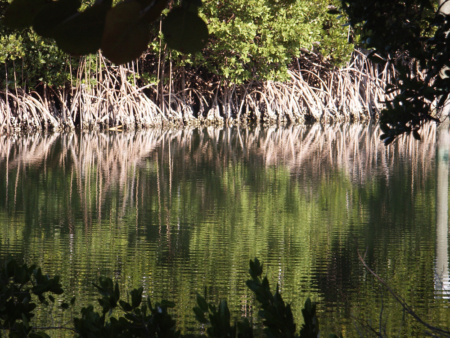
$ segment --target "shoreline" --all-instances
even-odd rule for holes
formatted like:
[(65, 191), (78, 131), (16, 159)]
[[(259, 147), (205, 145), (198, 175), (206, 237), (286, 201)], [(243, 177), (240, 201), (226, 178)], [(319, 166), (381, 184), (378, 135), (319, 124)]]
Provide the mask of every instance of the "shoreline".
[[(77, 127), (83, 130), (106, 130), (111, 128), (131, 130), (138, 129), (185, 126), (236, 125), (246, 125), (250, 122), (268, 124), (300, 124), (306, 121), (333, 122), (373, 120), (377, 118), (384, 107), (383, 103), (394, 94), (386, 95), (384, 89), (394, 74), (395, 69), (382, 69), (370, 62), (362, 52), (355, 51), (350, 62), (345, 67), (338, 69), (311, 59), (294, 60), (289, 71), (290, 81), (285, 83), (272, 81), (260, 82), (254, 81), (240, 85), (230, 84), (223, 80), (207, 83), (200, 89), (195, 72), (186, 80), (184, 68), (170, 74), (168, 84), (163, 81), (139, 86), (139, 69), (133, 65), (113, 67), (100, 54), (97, 61), (104, 65), (99, 72), (83, 74), (83, 70), (79, 71), (69, 88), (54, 88), (43, 85), (41, 92), (33, 91), (27, 92), (17, 87), (0, 92), (0, 133), (28, 132), (43, 130), (72, 130)], [(93, 80), (86, 86), (85, 77)]]

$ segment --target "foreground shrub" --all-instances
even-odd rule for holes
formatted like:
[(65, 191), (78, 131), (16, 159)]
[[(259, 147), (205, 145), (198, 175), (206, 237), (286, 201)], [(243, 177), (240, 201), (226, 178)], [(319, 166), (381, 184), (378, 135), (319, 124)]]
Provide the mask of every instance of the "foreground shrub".
[[(180, 331), (176, 330), (175, 321), (167, 310), (174, 307), (174, 303), (164, 300), (153, 306), (149, 298), (143, 298), (143, 287), (130, 291), (131, 302), (122, 301), (118, 283), (113, 283), (111, 278), (100, 277), (98, 285), (94, 284), (101, 296), (98, 300), (102, 312), (95, 311), (93, 304), (81, 309), (80, 317), (74, 318), (72, 329), (78, 337), (109, 337), (142, 337), (175, 338), (181, 336)], [(42, 273), (35, 265), (29, 266), (25, 264), (21, 266), (15, 260), (8, 260), (0, 272), (0, 336), (7, 331), (9, 337), (49, 337), (46, 333), (39, 331), (28, 323), (34, 316), (33, 311), (36, 307), (35, 298), (42, 304), (54, 303), (55, 299), (51, 294), (62, 294), (63, 290), (57, 276), (50, 278)], [(267, 277), (261, 279), (263, 268), (259, 261), (250, 261), (250, 271), (251, 279), (245, 283), (253, 291), (261, 307), (260, 315), (263, 320), (265, 336), (277, 338), (314, 338), (319, 337), (319, 325), (316, 313), (316, 304), (307, 299), (303, 311), (304, 322), (298, 335), (290, 305), (284, 302), (278, 288), (272, 295)], [(232, 325), (230, 312), (226, 300), (222, 300), (217, 307), (207, 303), (205, 297), (197, 295), (197, 306), (193, 309), (198, 322), (207, 326), (208, 337), (221, 338), (254, 338), (254, 328), (247, 318)], [(118, 317), (111, 317), (113, 311), (118, 308), (124, 312)], [(63, 303), (59, 306), (63, 309), (69, 308), (69, 304)], [(63, 328), (51, 328), (56, 331)], [(74, 304), (75, 298), (69, 303)]]

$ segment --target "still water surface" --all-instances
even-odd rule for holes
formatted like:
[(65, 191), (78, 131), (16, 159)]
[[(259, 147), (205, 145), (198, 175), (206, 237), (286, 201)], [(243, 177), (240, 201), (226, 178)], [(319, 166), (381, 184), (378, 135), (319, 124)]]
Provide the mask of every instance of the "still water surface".
[[(360, 336), (371, 324), (376, 330), (385, 329), (390, 335), (421, 336), (424, 329), (404, 315), (396, 302), (362, 266), (358, 258), (358, 252), (365, 256), (367, 264), (391, 285), (422, 318), (444, 328), (450, 323), (448, 261), (448, 186), (450, 137), (448, 127), (431, 125), (424, 130), (421, 143), (410, 138), (400, 140), (387, 148), (379, 141), (380, 130), (375, 126), (358, 124), (260, 129), (188, 129), (177, 131), (141, 131), (133, 133), (50, 134), (16, 138), (0, 137), (0, 259), (9, 255), (40, 266), (50, 275), (61, 274), (67, 299), (77, 295), (76, 315), (82, 305), (95, 302), (97, 296), (92, 284), (101, 275), (117, 279), (124, 291), (143, 285), (146, 294), (154, 300), (168, 299), (178, 304), (174, 312), (179, 327), (185, 335), (205, 332), (194, 320), (195, 295), (206, 287), (209, 301), (228, 300), (233, 317), (246, 316), (259, 324), (254, 298), (244, 285), (248, 277), (248, 260), (260, 258), (273, 288), (278, 283), (283, 296), (292, 305), (298, 324), (302, 322), (301, 309), (307, 297), (317, 300), (322, 333), (341, 332), (347, 337)], [(54, 318), (59, 323), (70, 319), (70, 314), (55, 313)], [(49, 320), (43, 310), (40, 321)]]

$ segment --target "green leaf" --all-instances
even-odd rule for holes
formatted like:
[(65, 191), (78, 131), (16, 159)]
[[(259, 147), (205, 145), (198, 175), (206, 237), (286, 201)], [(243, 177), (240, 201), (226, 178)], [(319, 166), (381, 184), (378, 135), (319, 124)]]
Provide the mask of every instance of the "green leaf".
[(174, 8), (168, 15), (162, 24), (162, 29), (165, 41), (166, 41), (170, 48), (174, 49), (186, 54), (195, 53), (201, 51), (205, 46), (208, 41), (208, 29), (206, 23), (197, 15), (183, 8)]
[(141, 6), (135, 1), (129, 1), (131, 2), (121, 3), (109, 10), (106, 17), (105, 27), (102, 40), (101, 49), (106, 57), (116, 64), (122, 64), (133, 60), (137, 58), (147, 49), (150, 38), (150, 27), (148, 22), (141, 20), (140, 16)]
[(110, 8), (110, 4), (103, 4), (98, 5), (94, 5), (83, 12), (75, 15), (69, 18), (59, 25), (54, 33), (54, 37), (59, 48), (70, 54), (83, 55), (96, 53), (98, 49), (100, 49), (105, 23), (106, 13)]
[(203, 324), (209, 323), (205, 316), (203, 311), (198, 307), (194, 307), (193, 310), (195, 314), (196, 320)]
[(256, 257), (254, 263), (251, 259), (249, 265), (250, 265), (250, 269), (249, 272), (252, 278), (255, 279), (261, 276), (263, 271), (263, 266), (262, 266), (257, 258)]
[(8, 7), (5, 13), (4, 20), (4, 24), (8, 27), (14, 29), (21, 30), (30, 27), (33, 23), (34, 18), (43, 7), (47, 5), (47, 0), (14, 0)]
[(63, 22), (68, 18), (77, 13), (77, 9), (81, 6), (81, 2), (74, 0), (59, 0), (61, 1), (51, 3), (42, 8), (35, 17), (33, 21), (33, 28), (35, 32), (43, 37), (53, 37), (54, 32), (56, 27)]

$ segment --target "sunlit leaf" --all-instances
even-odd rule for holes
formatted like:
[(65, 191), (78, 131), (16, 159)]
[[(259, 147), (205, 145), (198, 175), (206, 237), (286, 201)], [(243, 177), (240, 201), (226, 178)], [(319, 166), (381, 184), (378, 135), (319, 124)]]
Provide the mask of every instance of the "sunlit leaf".
[(208, 29), (206, 23), (197, 15), (183, 8), (174, 8), (168, 15), (163, 22), (162, 27), (164, 38), (170, 48), (174, 49), (187, 54), (201, 51), (205, 46), (208, 40)]

